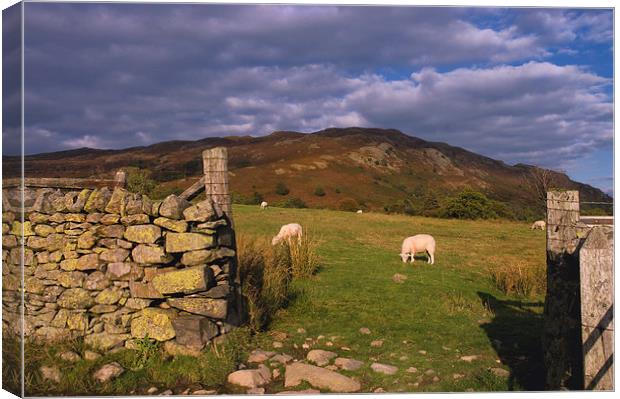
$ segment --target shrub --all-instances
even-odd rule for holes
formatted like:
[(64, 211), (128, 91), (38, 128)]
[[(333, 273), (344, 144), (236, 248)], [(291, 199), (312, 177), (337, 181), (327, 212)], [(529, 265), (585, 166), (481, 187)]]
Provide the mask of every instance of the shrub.
[(150, 170), (142, 169), (131, 168), (127, 170), (127, 188), (130, 192), (146, 195), (150, 195), (153, 191), (157, 185), (155, 181), (151, 178), (151, 174)]
[(232, 202), (237, 204), (250, 205), (256, 205), (260, 204), (263, 200), (263, 196), (258, 192), (254, 191), (254, 193), (250, 196), (246, 196), (240, 193), (236, 192), (232, 192)]
[(512, 211), (503, 203), (489, 199), (485, 194), (469, 189), (465, 189), (456, 196), (448, 199), (440, 212), (440, 216), (448, 218), (463, 219), (490, 219), (500, 217), (514, 218)]
[(497, 288), (505, 294), (515, 294), (529, 297), (544, 294), (546, 290), (546, 269), (544, 264), (540, 263), (529, 263), (519, 260), (512, 262), (508, 262), (502, 261), (489, 267), (490, 277)]
[(315, 196), (322, 197), (326, 195), (326, 194), (325, 190), (321, 187), (320, 186), (315, 188), (314, 193)]
[(422, 202), (423, 211), (426, 212), (435, 210), (439, 208), (440, 204), (438, 199), (436, 193), (435, 193), (431, 191), (428, 191), (423, 195), (422, 200), (423, 204)]
[(358, 203), (355, 199), (351, 198), (345, 198), (339, 202), (338, 207), (340, 210), (345, 211), (355, 212), (359, 209), (359, 205)]
[(293, 197), (279, 202), (275, 204), (276, 206), (286, 208), (307, 208), (307, 204), (302, 200), (301, 199), (296, 197)]
[(290, 192), (290, 191), (286, 185), (284, 183), (280, 182), (276, 184), (276, 187), (275, 192), (280, 195), (284, 196), (289, 194)]

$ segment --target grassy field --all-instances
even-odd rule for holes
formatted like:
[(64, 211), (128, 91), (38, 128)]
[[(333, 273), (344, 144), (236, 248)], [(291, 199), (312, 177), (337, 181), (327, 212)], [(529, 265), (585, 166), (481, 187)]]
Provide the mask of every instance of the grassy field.
[[(543, 296), (528, 298), (503, 295), (492, 282), (487, 268), (497, 265), (545, 264), (545, 240), (543, 231), (531, 231), (528, 224), (504, 221), (459, 221), (369, 213), (361, 214), (323, 210), (269, 208), (262, 212), (257, 206), (240, 206), (233, 208), (238, 235), (272, 236), (283, 223), (300, 222), (309, 234), (319, 235), (321, 263), (320, 271), (310, 280), (294, 282), (290, 304), (275, 316), (268, 330), (288, 333), (283, 351), (302, 356), (301, 345), (307, 337), (326, 336), (312, 348), (321, 348), (367, 362), (360, 371), (345, 373), (360, 378), (365, 392), (380, 387), (388, 391), (477, 391), (534, 390), (542, 389), (542, 364), (539, 338), (542, 325)], [(414, 264), (403, 264), (399, 255), (402, 238), (419, 233), (430, 233), (437, 241), (436, 262), (431, 267), (422, 255)], [(384, 376), (369, 369), (373, 361), (399, 366), (399, 372), (392, 376)], [(267, 332), (256, 337), (265, 349), (270, 349), (271, 335)], [(497, 376), (488, 369), (497, 367), (507, 369), (509, 376)], [(401, 285), (391, 280), (396, 272), (408, 277)], [(478, 355), (471, 363), (459, 359), (468, 355)], [(384, 340), (382, 347), (371, 347), (372, 340)], [(360, 327), (370, 328), (371, 335), (359, 334)], [(408, 367), (417, 367), (418, 373), (405, 372)], [(297, 333), (298, 328), (306, 329), (305, 335)], [(455, 380), (454, 373), (463, 375)], [(424, 374), (431, 368), (435, 373)], [(333, 346), (325, 345), (331, 339)], [(344, 346), (351, 351), (340, 350)]]
[[(83, 354), (82, 342), (67, 343), (63, 346), (26, 346), (26, 382), (28, 395), (71, 394), (144, 394), (150, 386), (179, 393), (190, 387), (216, 389), (218, 393), (239, 393), (244, 392), (225, 383), (226, 375), (247, 359), (250, 350), (258, 348), (270, 350), (275, 339), (285, 344), (279, 351), (303, 360), (308, 350), (301, 347), (304, 342), (312, 342), (312, 349), (325, 349), (366, 362), (360, 370), (341, 373), (358, 378), (365, 393), (382, 387), (386, 392), (542, 390), (543, 373), (539, 338), (542, 325), (543, 296), (539, 294), (529, 297), (507, 296), (498, 289), (490, 277), (489, 268), (544, 266), (545, 259), (544, 231), (531, 231), (528, 224), (504, 221), (464, 221), (366, 213), (362, 214), (326, 210), (270, 208), (262, 210), (257, 206), (234, 205), (235, 227), (239, 238), (271, 238), (283, 223), (298, 222), (319, 241), (320, 268), (314, 277), (292, 281), (287, 306), (275, 313), (267, 330), (249, 337), (247, 329), (238, 329), (222, 348), (205, 350), (198, 359), (181, 357), (169, 359), (156, 350), (147, 360), (144, 352), (122, 350), (93, 361), (63, 362), (55, 356), (67, 348)], [(403, 264), (399, 256), (402, 238), (419, 233), (431, 233), (437, 241), (436, 264), (428, 265), (423, 255), (413, 264)], [(99, 384), (89, 377), (99, 366), (117, 360), (127, 371), (110, 384)], [(38, 372), (39, 366), (55, 364), (61, 368), (64, 377), (58, 384), (43, 381)], [(398, 366), (396, 375), (386, 376), (372, 371), (370, 366), (374, 361)], [(267, 387), (267, 394), (284, 390), (281, 377)], [(18, 363), (15, 355), (5, 343), (5, 363)], [(391, 279), (396, 272), (408, 277), (401, 285)], [(495, 375), (490, 368), (503, 368), (508, 375)], [(4, 381), (15, 380), (5, 366)], [(383, 340), (382, 347), (370, 346), (373, 340)], [(477, 357), (470, 363), (459, 358), (472, 355)], [(364, 326), (372, 333), (366, 336), (358, 331)], [(409, 367), (416, 367), (417, 373), (406, 372)]]

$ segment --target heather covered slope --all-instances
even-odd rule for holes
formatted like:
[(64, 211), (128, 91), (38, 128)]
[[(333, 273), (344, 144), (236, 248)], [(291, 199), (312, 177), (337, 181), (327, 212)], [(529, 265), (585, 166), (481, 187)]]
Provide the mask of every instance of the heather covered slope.
[[(164, 191), (181, 191), (195, 181), (202, 173), (201, 152), (206, 148), (217, 146), (228, 146), (232, 190), (240, 197), (250, 197), (257, 193), (270, 203), (294, 197), (299, 198), (312, 207), (338, 208), (344, 199), (354, 199), (361, 208), (377, 210), (406, 199), (419, 199), (430, 194), (440, 199), (468, 187), (481, 192), (493, 199), (508, 203), (515, 209), (524, 210), (534, 207), (535, 196), (523, 183), (523, 178), (531, 167), (521, 164), (513, 166), (445, 143), (428, 142), (393, 129), (351, 128), (339, 129), (333, 128), (309, 134), (294, 132), (276, 132), (264, 137), (238, 137), (208, 138), (196, 141), (168, 141), (149, 146), (115, 150), (81, 149), (28, 156), (25, 165), (26, 175), (44, 177), (85, 177), (108, 176), (120, 167), (136, 167), (148, 170)], [(570, 180), (566, 175), (557, 173), (554, 177), (559, 188), (579, 189), (583, 201), (611, 201), (611, 198), (596, 188)], [(5, 156), (3, 163), (5, 176), (17, 175), (19, 171), (19, 159)], [(284, 196), (276, 193), (277, 183), (283, 183), (290, 192)]]

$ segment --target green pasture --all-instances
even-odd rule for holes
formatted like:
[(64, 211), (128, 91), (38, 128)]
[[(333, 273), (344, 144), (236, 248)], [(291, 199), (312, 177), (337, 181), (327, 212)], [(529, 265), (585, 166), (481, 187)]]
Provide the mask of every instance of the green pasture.
[[(543, 297), (506, 296), (495, 287), (488, 271), (491, 266), (545, 263), (545, 232), (529, 230), (529, 224), (509, 221), (469, 221), (311, 209), (260, 208), (256, 206), (234, 205), (234, 216), (237, 238), (272, 237), (284, 223), (298, 222), (319, 241), (320, 268), (313, 277), (293, 281), (286, 307), (278, 311), (265, 331), (250, 335), (246, 329), (239, 329), (216, 351), (209, 347), (198, 359), (181, 357), (167, 360), (160, 353), (146, 358), (145, 353), (126, 350), (106, 355), (96, 361), (62, 362), (55, 354), (68, 348), (80, 353), (85, 349), (80, 341), (58, 347), (26, 346), (26, 385), (28, 395), (71, 394), (143, 394), (153, 385), (161, 391), (171, 388), (177, 394), (190, 387), (215, 389), (220, 393), (244, 392), (225, 384), (227, 373), (234, 371), (252, 349), (276, 350), (303, 360), (308, 350), (302, 347), (304, 342), (312, 343), (312, 349), (324, 349), (365, 362), (360, 370), (341, 373), (358, 378), (365, 393), (382, 387), (386, 392), (543, 390), (543, 374), (540, 341), (542, 323)], [(435, 265), (428, 265), (422, 253), (412, 265), (402, 263), (399, 255), (402, 238), (419, 233), (433, 234), (437, 244)], [(99, 366), (117, 360), (127, 371), (110, 384), (98, 384), (90, 376)], [(60, 384), (43, 381), (38, 372), (39, 366), (56, 364), (62, 370), (63, 378)], [(369, 367), (374, 362), (397, 366), (399, 370), (393, 375), (378, 374)], [(5, 362), (18, 364), (18, 353), (5, 342), (4, 355)], [(284, 390), (281, 377), (267, 387), (267, 394)], [(3, 375), (6, 384), (17, 379), (6, 366)], [(407, 277), (401, 284), (391, 280), (396, 272)], [(272, 349), (275, 340), (282, 342), (284, 348)], [(358, 332), (363, 326), (371, 330), (369, 336)], [(382, 346), (370, 346), (374, 340), (383, 340)], [(465, 356), (476, 356), (470, 361), (461, 360)], [(407, 372), (413, 366), (418, 372)]]
[[(306, 233), (320, 237), (321, 266), (317, 274), (309, 280), (294, 282), (289, 305), (275, 316), (268, 330), (286, 332), (289, 336), (284, 349), (303, 357), (303, 351), (293, 348), (294, 343), (300, 348), (306, 337), (326, 336), (313, 347), (334, 351), (343, 356), (365, 361), (366, 365), (359, 371), (346, 373), (360, 378), (366, 392), (381, 387), (388, 391), (542, 390), (540, 334), (542, 323), (543, 299), (504, 296), (493, 284), (487, 269), (492, 265), (522, 262), (545, 262), (545, 244), (544, 231), (531, 231), (528, 224), (508, 221), (464, 221), (368, 213), (360, 214), (327, 210), (268, 208), (238, 205), (233, 208), (237, 234), (251, 236), (274, 235), (282, 224), (296, 222), (302, 224)], [(435, 237), (437, 244), (435, 265), (429, 265), (421, 253), (413, 264), (403, 264), (399, 256), (401, 239), (419, 233), (428, 233)], [(375, 373), (369, 367), (373, 361), (399, 366), (398, 373), (389, 377)], [(268, 331), (255, 338), (269, 350), (271, 336)], [(489, 368), (502, 368), (509, 372), (509, 377), (496, 376)], [(391, 277), (398, 272), (408, 277), (402, 284), (395, 283)], [(478, 358), (470, 363), (459, 358), (475, 354)], [(371, 335), (359, 334), (360, 327), (370, 328)], [(381, 347), (370, 346), (372, 340), (384, 340)], [(405, 372), (410, 367), (418, 368), (418, 373)], [(306, 334), (297, 333), (298, 328), (306, 329)], [(333, 346), (325, 346), (332, 336)], [(424, 374), (431, 368), (435, 373)], [(344, 346), (351, 351), (340, 350)]]

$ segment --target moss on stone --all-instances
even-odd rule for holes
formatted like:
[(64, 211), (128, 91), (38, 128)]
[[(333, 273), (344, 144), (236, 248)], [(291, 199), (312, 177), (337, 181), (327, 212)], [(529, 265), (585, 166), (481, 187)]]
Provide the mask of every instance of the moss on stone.
[(147, 244), (155, 243), (161, 236), (161, 231), (160, 227), (152, 225), (131, 225), (133, 226), (128, 226), (124, 234), (124, 238), (130, 241), (138, 243)]
[(210, 276), (209, 274), (210, 270), (205, 266), (197, 266), (161, 274), (154, 276), (152, 283), (156, 290), (163, 294), (184, 293), (191, 293), (206, 290), (209, 284)]
[(135, 338), (143, 338), (147, 336), (158, 341), (166, 341), (175, 337), (175, 331), (171, 320), (176, 317), (176, 313), (173, 311), (163, 309), (151, 308), (146, 308), (141, 311), (140, 317), (134, 318), (131, 323), (131, 336)]

